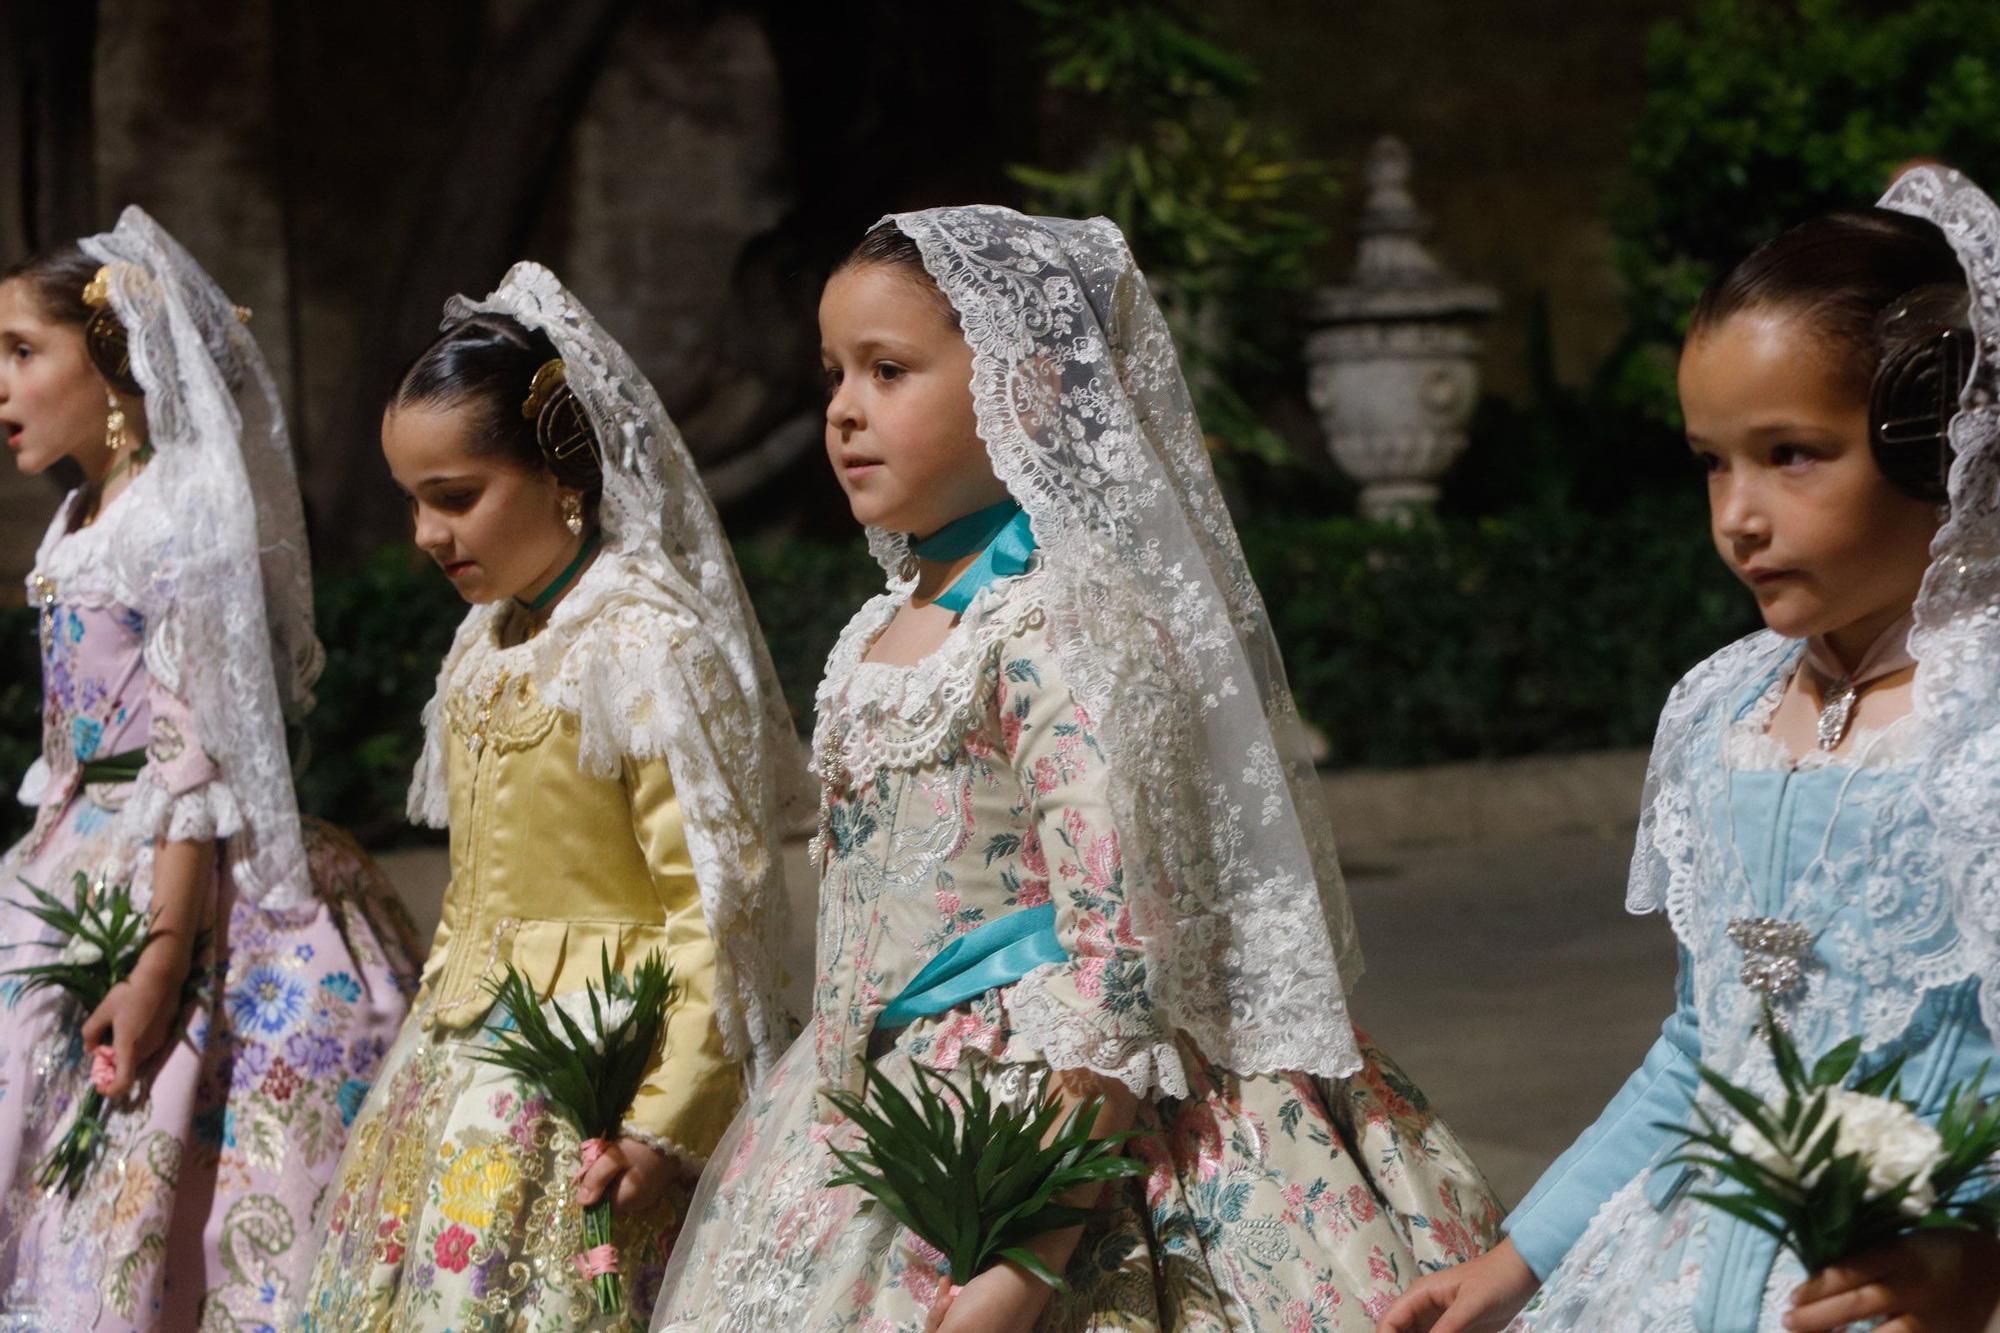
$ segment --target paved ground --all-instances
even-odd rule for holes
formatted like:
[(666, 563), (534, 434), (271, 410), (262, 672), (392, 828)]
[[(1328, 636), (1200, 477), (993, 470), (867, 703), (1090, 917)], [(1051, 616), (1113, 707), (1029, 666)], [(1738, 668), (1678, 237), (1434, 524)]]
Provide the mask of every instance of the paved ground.
[[(1638, 1062), (1670, 1009), (1674, 950), (1663, 918), (1632, 919), (1621, 910), (1629, 832), (1555, 835), (1424, 849), (1351, 847), (1345, 858), (1369, 970), (1353, 996), (1356, 1018), (1431, 1096), (1510, 1204), (1518, 1200), (1543, 1168), (1585, 1126)], [(397, 852), (384, 859), (425, 935), (433, 927), (445, 873), (441, 852)], [(788, 856), (791, 883), (801, 889), (792, 948), (795, 1002), (802, 1000), (810, 961), (810, 884), (801, 845)]]
[(1586, 834), (1349, 858), (1350, 890), (1369, 966), (1352, 999), (1356, 1018), (1429, 1094), (1511, 1206), (1598, 1111), (1639, 1062), (1671, 1009), (1675, 953), (1664, 917), (1632, 918), (1621, 908), (1630, 838)]

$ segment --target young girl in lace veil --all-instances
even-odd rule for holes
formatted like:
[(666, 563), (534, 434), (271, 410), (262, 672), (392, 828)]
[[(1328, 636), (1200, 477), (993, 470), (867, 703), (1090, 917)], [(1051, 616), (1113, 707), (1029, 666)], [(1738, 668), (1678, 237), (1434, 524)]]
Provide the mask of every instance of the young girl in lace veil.
[[(789, 812), (805, 813), (805, 774), (788, 713), (713, 508), (652, 386), (548, 270), (523, 262), (483, 301), (453, 298), (442, 335), (410, 365), (383, 418), (383, 449), (414, 519), (414, 538), (472, 606), (442, 667), (410, 800), (413, 818), (450, 828), (451, 878), (417, 1004), (358, 1120), (325, 1214), (325, 1247), (303, 1305), (306, 1328), (571, 1330), (605, 1325), (582, 1267), (582, 1207), (611, 1194), (627, 1309), (647, 1310), (685, 1190), (787, 1028), (775, 997), (783, 899), (776, 842)], [(627, 973), (657, 950), (679, 986), (664, 1044), (614, 1143), (586, 1160), (573, 1131), (511, 1073), (478, 1059), (499, 1022), (491, 986), (511, 963), (544, 998), (573, 995), (600, 977), (603, 957)]]
[(1658, 729), (1627, 902), (1633, 911), (1667, 910), (1681, 950), (1677, 1008), (1641, 1069), (1507, 1222), (1509, 1241), (1481, 1260), (1427, 1280), (1384, 1321), (1384, 1330), (1497, 1328), (1534, 1296), (1515, 1326), (1535, 1330), (1831, 1329), (1881, 1316), (1895, 1330), (1982, 1330), (2000, 1300), (2000, 1242), (1981, 1234), (1929, 1235), (1809, 1276), (1770, 1236), (1691, 1196), (1706, 1184), (1664, 1161), (1694, 1117), (1700, 1063), (1768, 1096), (1777, 1086), (1759, 1023), (1768, 998), (1809, 1063), (1849, 1037), (1862, 1038), (1864, 1071), (1903, 1056), (1902, 1090), (1933, 1118), (1951, 1086), (1986, 1074), (1985, 1095), (2000, 1092), (1993, 1037), (2000, 1014), (1993, 848), (2000, 830), (1994, 744), (2000, 737), (2000, 563), (1994, 555), (2000, 472), (2000, 212), (1957, 173), (1922, 167), (1899, 179), (1877, 209), (1818, 218), (1770, 242), (1717, 281), (1695, 310), (1679, 373), (1689, 444), (1707, 473), (1714, 541), (1725, 562), (1752, 589), (1769, 628), (1703, 662), (1672, 692)]
[[(380, 873), (346, 836), (297, 813), (285, 727), (305, 714), (322, 659), (313, 624), (303, 520), (281, 408), (250, 331), (215, 283), (147, 214), (131, 208), (112, 231), (26, 259), (0, 280), (0, 413), (17, 466), (36, 474), (65, 458), (82, 472), (39, 547), (27, 591), (39, 613), (44, 695), (43, 752), (21, 791), (37, 812), (33, 830), (0, 859), (0, 968), (48, 962), (69, 943), (19, 909), (31, 884), (69, 902), (79, 873), (99, 897), (125, 883), (155, 931), (131, 975), (90, 1015), (56, 993), (0, 987), (0, 1328), (119, 1330), (267, 1325), (311, 1264), (310, 1213), (415, 983), (406, 924)], [(35, 1185), (38, 1166), (71, 1123), (91, 1078), (112, 1099), (104, 1143), (75, 1197)]]
[[(670, 1268), (656, 1329), (958, 1329), (1363, 1328), (1414, 1275), (1483, 1250), (1498, 1216), (1488, 1189), (1421, 1097), (1351, 1026), (1344, 993), (1361, 966), (1324, 812), (1264, 612), (1221, 502), (1164, 321), (1115, 226), (954, 207), (881, 223), (828, 283), (821, 305), (829, 457), (891, 580), (838, 640), (819, 691), (816, 754), (824, 789), (817, 974), (811, 1026), (729, 1132)], [(1060, 1297), (1012, 1263), (946, 1285), (932, 1254), (853, 1188), (827, 1189), (835, 1146), (855, 1137), (821, 1092), (860, 1088), (865, 1064), (908, 1089), (917, 1062), (1024, 1106), (1051, 1070), (1062, 1098), (1106, 1097), (1105, 1131), (1133, 1123), (1147, 1176), (1115, 1191), (1088, 1228), (1038, 1237), (1034, 1248), (1072, 1289)], [(952, 942), (963, 970), (918, 976)]]

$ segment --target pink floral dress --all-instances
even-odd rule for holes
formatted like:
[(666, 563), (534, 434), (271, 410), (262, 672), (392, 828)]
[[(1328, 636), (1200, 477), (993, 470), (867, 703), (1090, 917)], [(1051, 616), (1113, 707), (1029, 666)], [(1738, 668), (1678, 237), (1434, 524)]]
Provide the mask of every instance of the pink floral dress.
[[(0, 1328), (113, 1330), (275, 1327), (311, 1261), (310, 1216), (415, 985), (406, 922), (379, 870), (344, 833), (309, 819), (304, 833), (315, 900), (291, 912), (266, 911), (236, 897), (223, 873), (214, 887), (210, 957), (200, 996), (175, 1023), (169, 1045), (144, 1074), (143, 1092), (110, 1113), (106, 1144), (75, 1201), (35, 1185), (36, 1166), (70, 1124), (89, 1069), (78, 1036), (84, 1016), (68, 998), (0, 982)], [(27, 882), (68, 900), (77, 872), (94, 883), (128, 883), (141, 903), (150, 893), (154, 841), (229, 837), (238, 817), (229, 779), (202, 751), (200, 722), (152, 668), (172, 659), (173, 632), (121, 602), (104, 558), (130, 502), (128, 492), (91, 527), (69, 532), (67, 503), (43, 543), (28, 590), (40, 613), (44, 682), (44, 752), (22, 793), (38, 809), (34, 829), (0, 859), (0, 969), (47, 959), (63, 943), (19, 908)], [(84, 763), (143, 750), (136, 781), (85, 782)]]
[[(842, 752), (849, 777), (827, 791), (814, 1010), (810, 1026), (723, 1140), (671, 1263), (656, 1329), (919, 1330), (941, 1279), (938, 1259), (856, 1189), (824, 1186), (837, 1167), (827, 1146), (853, 1143), (856, 1132), (819, 1093), (859, 1086), (865, 1060), (907, 1088), (911, 1062), (991, 1087), (999, 1101), (1026, 1105), (1046, 1070), (1086, 1068), (1132, 1083), (1142, 1099), (1133, 1151), (1150, 1170), (1111, 1194), (1068, 1265), (1069, 1296), (1050, 1301), (1043, 1329), (1365, 1329), (1415, 1275), (1477, 1255), (1495, 1240), (1501, 1213), (1486, 1183), (1416, 1088), (1364, 1040), (1363, 1071), (1335, 1084), (1298, 1075), (1242, 1075), (1209, 1061), (1184, 1034), (1160, 1030), (1147, 995), (1105, 791), (1106, 767), (1092, 719), (1076, 702), (1049, 647), (1034, 572), (984, 593), (937, 654), (907, 669), (859, 660), (901, 603), (892, 593), (864, 607), (834, 651), (820, 699), (820, 753)], [(946, 943), (1014, 910), (1053, 902), (1066, 961), (1040, 966), (1016, 983), (891, 1032), (874, 1019)], [(1167, 1096), (1151, 1076), (1169, 1046), (1187, 1077), (1188, 1096)]]

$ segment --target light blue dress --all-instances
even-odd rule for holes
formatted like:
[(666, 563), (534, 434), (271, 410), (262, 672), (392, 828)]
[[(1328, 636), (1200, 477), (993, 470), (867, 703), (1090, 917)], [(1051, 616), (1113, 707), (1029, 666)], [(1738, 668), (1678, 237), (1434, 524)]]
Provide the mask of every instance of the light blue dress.
[[(1644, 1061), (1599, 1118), (1549, 1170), (1505, 1225), (1517, 1248), (1545, 1284), (1515, 1328), (1721, 1332), (1776, 1329), (1804, 1272), (1773, 1238), (1690, 1196), (1717, 1183), (1684, 1166), (1661, 1165), (1682, 1143), (1666, 1126), (1692, 1123), (1702, 1063), (1764, 1093), (1776, 1087), (1766, 1047), (1754, 1031), (1762, 1000), (1738, 975), (1746, 954), (1727, 935), (1732, 919), (1776, 916), (1814, 931), (1801, 986), (1779, 1000), (1790, 1030), (1810, 1058), (1857, 1034), (1864, 1039), (1863, 1070), (1906, 1054), (1901, 1093), (1934, 1119), (1952, 1085), (1976, 1078), (1996, 1054), (1937, 861), (1933, 825), (1916, 781), (1923, 723), (1913, 716), (1860, 738), (1851, 754), (1793, 762), (1764, 729), (1799, 655), (1796, 644), (1739, 660), (1732, 683), (1685, 733), (1686, 763), (1666, 765), (1651, 835), (1667, 872), (1666, 904), (1681, 944), (1677, 1007)], [(2000, 1092), (2000, 1075), (1988, 1074), (1987, 1093)]]

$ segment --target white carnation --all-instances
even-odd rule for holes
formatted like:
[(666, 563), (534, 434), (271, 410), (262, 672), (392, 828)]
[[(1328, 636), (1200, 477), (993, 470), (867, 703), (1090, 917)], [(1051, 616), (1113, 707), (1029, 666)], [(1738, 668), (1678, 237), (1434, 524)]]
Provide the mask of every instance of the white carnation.
[(604, 1034), (618, 1030), (634, 1013), (634, 1004), (630, 998), (607, 998), (599, 994), (598, 1006), (602, 1021), (601, 1029), (593, 1023), (589, 990), (578, 990), (552, 998), (542, 1006), (552, 1030), (559, 1036), (565, 1034), (565, 1030), (555, 1016), (555, 1009), (565, 1013), (585, 1036), (591, 1048), (599, 1053), (604, 1050)]
[(102, 949), (95, 944), (79, 937), (72, 936), (65, 944), (59, 956), (59, 961), (65, 964), (76, 965), (91, 965), (100, 962), (103, 957)]
[(1931, 1176), (1946, 1157), (1940, 1133), (1901, 1102), (1839, 1089), (1829, 1094), (1828, 1114), (1837, 1118), (1835, 1156), (1856, 1155), (1868, 1172), (1868, 1198), (1877, 1198), (1905, 1180), (1911, 1180), (1910, 1192), (1900, 1211), (1917, 1218), (1928, 1212), (1936, 1200)]
[(1753, 1126), (1746, 1122), (1737, 1125), (1730, 1135), (1729, 1144), (1731, 1151), (1754, 1162), (1780, 1178), (1809, 1188), (1816, 1183), (1824, 1168), (1824, 1163), (1802, 1178), (1796, 1159), (1768, 1139)]

